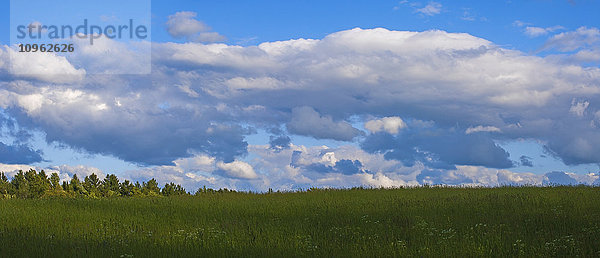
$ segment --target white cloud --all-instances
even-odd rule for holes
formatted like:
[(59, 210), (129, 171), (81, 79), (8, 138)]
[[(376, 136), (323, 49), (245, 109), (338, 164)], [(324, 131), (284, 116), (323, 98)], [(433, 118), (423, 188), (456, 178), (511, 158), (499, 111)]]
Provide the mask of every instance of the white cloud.
[(169, 16), (166, 24), (168, 33), (172, 36), (176, 38), (187, 38), (193, 41), (198, 42), (208, 42), (208, 43), (224, 41), (225, 37), (216, 32), (210, 32), (211, 28), (202, 22), (196, 19), (198, 13), (186, 11), (182, 11)]
[(209, 172), (213, 171), (216, 163), (215, 158), (204, 155), (198, 155), (188, 158), (184, 158), (176, 160), (173, 162), (176, 168), (183, 172)]
[[(244, 135), (251, 134), (254, 128), (283, 128), (285, 124), (294, 121), (288, 133), (346, 140), (350, 140), (361, 133), (348, 122), (356, 118), (397, 116), (405, 119), (412, 130), (423, 130), (435, 134), (456, 126), (485, 129), (502, 128), (501, 133), (466, 136), (461, 132), (449, 136), (513, 139), (525, 138), (541, 140), (568, 164), (600, 163), (599, 133), (586, 120), (574, 118), (573, 99), (584, 99), (592, 105), (600, 100), (600, 69), (561, 63), (500, 47), (487, 40), (463, 33), (392, 31), (384, 29), (354, 29), (334, 33), (322, 39), (302, 39), (268, 43), (245, 47), (222, 44), (174, 43), (153, 43), (153, 69), (152, 77), (134, 76), (87, 76), (73, 83), (50, 83), (32, 78), (8, 76), (6, 65), (0, 69), (0, 106), (26, 126), (45, 132), (46, 140), (144, 165), (166, 165), (144, 171), (151, 175), (164, 174), (164, 178), (242, 188), (248, 185), (221, 178), (213, 172), (218, 162), (231, 162), (251, 149), (244, 140)], [(257, 170), (259, 185), (301, 186), (321, 179), (322, 175), (306, 174), (306, 168), (289, 166), (293, 150), (281, 150), (282, 165), (271, 170), (280, 172), (282, 177), (261, 177), (263, 169), (271, 165), (248, 162)], [(337, 149), (333, 156), (337, 160), (360, 160), (364, 169), (382, 173), (392, 180), (415, 183), (415, 176), (408, 178), (405, 173), (417, 173), (410, 169), (394, 174), (390, 166), (367, 164), (360, 151), (343, 157)], [(192, 152), (215, 160), (196, 172), (192, 167), (203, 167), (180, 159), (195, 157)], [(470, 176), (456, 172), (447, 182), (458, 182)], [(409, 121), (434, 121), (424, 128), (415, 126)], [(345, 180), (360, 181), (354, 175), (339, 175)], [(107, 57), (90, 55), (90, 62)], [(311, 156), (303, 151), (301, 159)]]
[(556, 26), (544, 28), (541, 27), (527, 26), (524, 31), (527, 36), (532, 37), (537, 37), (542, 36), (555, 31), (564, 29), (564, 27), (560, 26)]
[(225, 163), (221, 162), (217, 163), (217, 167), (222, 170), (223, 170), (225, 175), (229, 177), (235, 178), (248, 179), (254, 179), (258, 178), (258, 176), (251, 165), (245, 162), (241, 161), (235, 161), (230, 163)]
[(498, 171), (497, 175), (498, 179), (498, 185), (527, 185), (532, 186), (541, 184), (543, 177), (542, 175), (538, 175), (531, 173), (517, 173), (505, 170), (501, 170), (503, 171)]
[(53, 83), (73, 83), (80, 82), (85, 76), (87, 72), (83, 69), (78, 69), (73, 66), (66, 57), (57, 55), (54, 53), (42, 52), (44, 53), (36, 52), (27, 52), (21, 53), (6, 46), (0, 49), (0, 57), (5, 60), (11, 60), (8, 63), (9, 67), (6, 67), (10, 72), (18, 77)]
[(578, 117), (583, 117), (584, 115), (585, 110), (587, 109), (590, 103), (587, 101), (582, 101), (582, 102), (574, 100), (573, 98), (569, 112)]
[(81, 165), (73, 166), (65, 165), (45, 167), (45, 168), (37, 166), (19, 164), (13, 165), (9, 165), (0, 163), (0, 172), (4, 172), (9, 178), (14, 176), (19, 170), (26, 171), (33, 169), (40, 173), (43, 169), (47, 176), (49, 176), (54, 173), (58, 174), (61, 181), (68, 181), (72, 179), (73, 175), (77, 174), (78, 178), (83, 181), (84, 177), (91, 175), (92, 173), (97, 175), (102, 180), (105, 176), (104, 172), (98, 168)]
[(555, 49), (565, 52), (573, 51), (579, 49), (591, 46), (597, 46), (598, 42), (600, 42), (600, 30), (597, 28), (593, 28), (581, 27), (577, 29), (578, 30), (565, 32), (555, 35), (548, 40), (542, 48), (542, 50)]
[(571, 56), (571, 58), (572, 58), (578, 62), (582, 63), (589, 62), (599, 62), (600, 60), (600, 48), (596, 48), (598, 49), (585, 49), (578, 52)]
[(210, 30), (210, 28), (202, 22), (195, 19), (197, 17), (197, 13), (184, 11), (182, 12), (178, 12), (168, 17), (167, 26), (167, 30), (171, 36), (176, 37), (186, 37), (194, 35), (204, 31)]
[(406, 123), (399, 117), (386, 117), (379, 119), (371, 120), (365, 123), (364, 127), (372, 133), (375, 133), (383, 131), (387, 132), (391, 134), (398, 134), (400, 130), (406, 127)]
[(26, 171), (30, 170), (31, 169), (38, 169), (37, 167), (29, 165), (15, 164), (4, 164), (0, 163), (0, 172), (4, 172), (7, 177), (13, 177), (19, 170)]
[(68, 59), (70, 63), (85, 70), (89, 74), (102, 74), (145, 75), (151, 73), (151, 47), (152, 43), (148, 41), (140, 41), (142, 42), (132, 41), (122, 42), (108, 38), (104, 35), (96, 35), (92, 45), (88, 39), (73, 37), (72, 42), (76, 51), (74, 54), (70, 55)]
[(502, 131), (498, 128), (493, 126), (485, 126), (479, 125), (479, 126), (467, 128), (465, 132), (466, 134), (470, 134), (480, 132), (500, 132)]
[(226, 40), (226, 37), (216, 32), (202, 32), (197, 35), (190, 37), (191, 40), (197, 42), (206, 42), (210, 43), (217, 42), (221, 42)]
[(530, 26), (533, 24), (517, 20), (513, 22), (513, 26), (520, 27), (525, 27), (524, 32), (527, 36), (532, 37), (537, 37), (549, 34), (550, 33), (560, 30), (566, 29), (562, 26), (556, 25), (557, 26), (545, 27)]
[(512, 24), (514, 25), (512, 26), (522, 27), (526, 25), (530, 25), (532, 24), (528, 23), (518, 20), (515, 20)]
[(442, 8), (442, 4), (437, 2), (429, 2), (425, 7), (415, 10), (418, 12), (429, 16), (433, 16), (438, 14), (441, 12)]
[(75, 174), (78, 176), (79, 180), (83, 181), (85, 177), (89, 176), (94, 173), (95, 175), (102, 180), (105, 176), (102, 170), (98, 169), (98, 168), (81, 165), (74, 166), (64, 165), (59, 166), (54, 166), (47, 168), (51, 171), (56, 171), (60, 176), (61, 180), (70, 180)]

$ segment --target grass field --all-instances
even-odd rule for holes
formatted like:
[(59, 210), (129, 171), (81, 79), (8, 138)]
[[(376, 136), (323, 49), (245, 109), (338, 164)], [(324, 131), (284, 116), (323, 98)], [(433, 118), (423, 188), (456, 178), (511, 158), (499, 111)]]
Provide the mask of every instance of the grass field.
[(207, 194), (196, 196), (91, 199), (73, 198), (0, 200), (0, 256), (122, 257), (273, 256), (324, 256), (328, 257), (371, 256), (600, 256), (600, 188), (583, 187), (525, 188), (438, 188), (323, 190), (295, 193), (248, 194), (240, 193)]

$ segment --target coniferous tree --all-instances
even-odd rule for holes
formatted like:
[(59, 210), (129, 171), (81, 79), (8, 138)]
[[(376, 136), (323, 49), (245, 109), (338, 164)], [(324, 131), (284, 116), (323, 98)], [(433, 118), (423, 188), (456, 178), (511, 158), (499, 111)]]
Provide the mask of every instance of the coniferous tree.
[(118, 196), (120, 193), (120, 186), (118, 178), (114, 174), (110, 174), (108, 175), (107, 175), (102, 184), (101, 190), (102, 196), (107, 197)]
[(25, 173), (25, 178), (28, 184), (29, 188), (29, 192), (28, 197), (31, 198), (38, 198), (44, 195), (46, 191), (50, 190), (50, 183), (44, 171), (41, 171), (39, 175), (35, 170), (31, 169)]
[(70, 194), (73, 193), (73, 190), (71, 186), (68, 181), (64, 180), (66, 181), (63, 181), (62, 185), (63, 191), (64, 191)]
[(169, 196), (174, 195), (175, 191), (174, 188), (174, 184), (172, 183), (167, 183), (162, 189), (161, 195), (162, 194), (164, 196)]
[[(45, 195), (50, 196), (64, 196), (67, 194), (63, 189), (63, 188), (60, 183), (60, 178), (58, 174), (56, 173), (52, 173), (49, 178), (48, 180), (50, 184), (50, 189), (46, 191)], [(66, 183), (68, 182), (63, 182)]]
[(95, 198), (97, 198), (101, 196), (100, 189), (99, 190), (100, 184), (100, 179), (93, 173), (90, 175), (85, 177), (83, 185), (87, 192), (88, 196)]
[[(57, 173), (52, 173), (49, 178), (43, 169), (39, 173), (33, 169), (26, 172), (20, 170), (11, 181), (4, 173), (0, 173), (0, 198), (9, 198), (13, 196), (20, 198), (39, 198), (45, 196), (88, 196), (96, 198), (114, 196), (122, 196), (126, 197), (135, 196), (164, 196), (189, 195), (181, 185), (172, 183), (165, 184), (165, 186), (162, 190), (155, 179), (152, 179), (147, 182), (136, 182), (134, 184), (128, 180), (120, 183), (118, 178), (113, 174), (107, 175), (103, 182), (94, 174), (85, 177), (82, 183), (75, 173), (70, 181), (63, 181), (61, 186), (60, 178)], [(196, 194), (208, 192), (218, 192), (211, 189), (199, 189)]]
[(7, 177), (4, 173), (0, 173), (0, 198), (7, 196), (12, 193), (11, 185)]
[(51, 184), (50, 179), (46, 174), (44, 170), (41, 170), (38, 175), (38, 177), (42, 180), (44, 184), (50, 188), (51, 188)]
[(126, 180), (120, 184), (120, 192), (121, 196), (125, 196), (128, 197), (133, 196), (135, 187), (130, 181)]
[(25, 177), (25, 173), (21, 170), (19, 170), (19, 171), (14, 177), (11, 183), (13, 186), (16, 197), (21, 198), (28, 198), (29, 196), (29, 185), (26, 178)]
[(87, 195), (87, 191), (86, 190), (83, 186), (81, 182), (76, 174), (75, 173), (73, 177), (71, 180), (70, 184), (73, 191), (76, 195)]
[(187, 193), (185, 189), (180, 185), (179, 184), (175, 186), (175, 194), (178, 195), (186, 195)]
[(49, 180), (50, 180), (51, 187), (54, 191), (58, 191), (62, 190), (62, 188), (60, 184), (60, 178), (58, 174), (56, 173), (52, 173)]
[(133, 196), (141, 196), (143, 195), (142, 191), (142, 187), (138, 181), (136, 181), (136, 183), (134, 185), (133, 192)]
[(162, 190), (162, 195), (166, 196), (181, 195), (186, 195), (187, 193), (184, 188), (180, 185), (176, 185), (173, 183), (167, 183), (169, 184), (165, 184), (165, 186)]
[(142, 191), (144, 195), (151, 196), (156, 196), (160, 195), (160, 189), (157, 182), (153, 177), (152, 179), (147, 182), (144, 182), (143, 184)]

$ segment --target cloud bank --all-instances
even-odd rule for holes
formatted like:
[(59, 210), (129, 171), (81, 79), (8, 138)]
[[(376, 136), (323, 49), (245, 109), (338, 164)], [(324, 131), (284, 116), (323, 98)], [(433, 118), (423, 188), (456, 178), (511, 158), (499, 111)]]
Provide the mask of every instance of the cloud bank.
[[(52, 77), (11, 74), (6, 63), (0, 65), (0, 107), (23, 128), (44, 132), (47, 142), (55, 142), (91, 153), (113, 156), (126, 161), (150, 167), (130, 173), (132, 177), (142, 178), (152, 176), (189, 182), (229, 185), (240, 188), (255, 186), (250, 180), (266, 185), (278, 184), (281, 188), (314, 185), (333, 186), (361, 184), (388, 186), (392, 185), (434, 183), (498, 184), (520, 182), (541, 182), (537, 176), (513, 173), (507, 170), (528, 160), (512, 156), (496, 142), (529, 139), (542, 143), (547, 150), (566, 164), (600, 164), (600, 133), (598, 129), (600, 106), (600, 68), (585, 67), (502, 48), (487, 40), (462, 33), (450, 33), (438, 30), (418, 32), (358, 28), (331, 34), (321, 39), (300, 39), (265, 43), (246, 47), (222, 44), (182, 43), (152, 43), (152, 75), (118, 75), (96, 76), (87, 72), (86, 62), (110, 63), (115, 60), (94, 60), (95, 55), (65, 59), (46, 55), (77, 76), (63, 82)], [(355, 149), (353, 155), (332, 157), (298, 149), (286, 134), (338, 141)], [(169, 31), (173, 36), (188, 38), (208, 30), (190, 13), (179, 13), (170, 17)], [(286, 128), (263, 149), (247, 144), (246, 136), (274, 128)], [(0, 161), (6, 163), (30, 164), (44, 158), (33, 150), (4, 143), (2, 148), (16, 148), (30, 159)], [(566, 32), (554, 38), (583, 38), (587, 45), (594, 44), (595, 29), (582, 29), (570, 34)], [(194, 169), (187, 160), (202, 156), (210, 160), (209, 169)], [(565, 50), (578, 49), (568, 41), (549, 40), (548, 47)], [(380, 163), (394, 167), (391, 171), (373, 168), (366, 158), (378, 157)], [(1, 60), (7, 60), (10, 49), (5, 45), (0, 52)], [(256, 154), (265, 159), (249, 162)]]

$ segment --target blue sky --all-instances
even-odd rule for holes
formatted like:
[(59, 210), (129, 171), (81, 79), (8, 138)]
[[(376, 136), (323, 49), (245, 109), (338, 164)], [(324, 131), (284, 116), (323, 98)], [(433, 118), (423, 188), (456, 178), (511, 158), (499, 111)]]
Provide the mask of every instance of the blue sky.
[[(107, 172), (138, 180), (176, 181), (191, 188), (203, 185), (254, 190), (310, 186), (392, 186), (428, 183), (493, 185), (504, 183), (544, 183), (546, 172), (564, 171), (584, 184), (597, 181), (600, 159), (594, 146), (600, 140), (598, 103), (600, 48), (599, 1), (252, 1), (140, 1), (69, 2), (28, 9), (23, 3), (13, 4), (11, 16), (8, 0), (2, 0), (0, 45), (10, 45), (11, 24), (35, 21), (78, 25), (81, 19), (118, 23), (131, 18), (151, 19), (152, 53), (106, 40), (96, 48), (85, 48), (55, 63), (50, 70), (38, 71), (35, 65), (25, 65), (32, 70), (18, 76), (0, 71), (0, 107), (4, 115), (2, 142), (5, 170), (30, 166), (58, 171), (65, 180), (74, 173)], [(144, 60), (152, 63), (152, 74), (130, 76), (118, 74)], [(28, 155), (32, 159), (15, 160), (14, 153)], [(361, 164), (356, 168), (343, 168), (344, 164)], [(48, 61), (25, 59), (25, 64)], [(347, 174), (347, 170), (362, 172)]]
[[(596, 11), (600, 6), (598, 1), (563, 1), (526, 1), (443, 1), (441, 13), (431, 16), (419, 13), (415, 10), (425, 7), (429, 1), (413, 1), (402, 4), (398, 1), (257, 1), (250, 2), (230, 1), (170, 1), (166, 4), (153, 0), (153, 12), (155, 16), (155, 41), (171, 41), (165, 30), (161, 30), (160, 26), (166, 22), (167, 16), (181, 10), (192, 10), (216, 31), (228, 36), (230, 43), (242, 42), (246, 39), (257, 38), (253, 43), (301, 38), (321, 38), (331, 33), (356, 27), (367, 28), (383, 27), (392, 30), (404, 30), (419, 31), (437, 29), (452, 32), (463, 32), (492, 41), (496, 44), (525, 51), (534, 51), (543, 43), (544, 39), (530, 39), (523, 36), (522, 29), (512, 25), (518, 20), (540, 27), (563, 26), (569, 29), (575, 29), (581, 26), (598, 27), (600, 23)], [(410, 4), (420, 4), (414, 8)]]
[[(400, 1), (257, 1), (250, 2), (238, 1), (192, 1), (176, 0), (174, 1), (151, 1), (153, 22), (154, 41), (161, 42), (174, 41), (165, 30), (165, 23), (169, 16), (179, 11), (192, 11), (197, 13), (199, 18), (215, 30), (227, 36), (230, 43), (256, 44), (261, 42), (285, 40), (297, 38), (321, 38), (331, 33), (356, 27), (367, 28), (382, 27), (394, 30), (406, 30), (419, 31), (437, 29), (453, 32), (463, 32), (487, 39), (500, 45), (525, 51), (534, 51), (545, 42), (543, 38), (531, 39), (523, 36), (522, 29), (513, 25), (516, 20), (529, 23), (533, 26), (548, 27), (559, 25), (571, 30), (583, 26), (596, 27), (600, 25), (597, 13), (600, 3), (592, 0), (568, 1), (535, 0), (519, 1), (452, 1), (442, 2), (442, 11), (438, 14), (431, 16), (420, 14), (415, 10), (426, 6), (430, 2), (424, 1), (415, 1), (404, 3)], [(122, 8), (116, 9), (107, 5), (107, 13), (118, 14), (127, 10), (135, 10), (135, 3), (121, 2)], [(3, 0), (2, 26), (6, 29), (9, 22), (9, 0)], [(6, 44), (8, 33), (2, 33), (2, 40)], [(87, 5), (98, 9), (104, 5)], [(49, 12), (37, 8), (47, 17)], [(411, 3), (420, 6), (411, 7)], [(63, 17), (75, 17), (80, 15)]]

